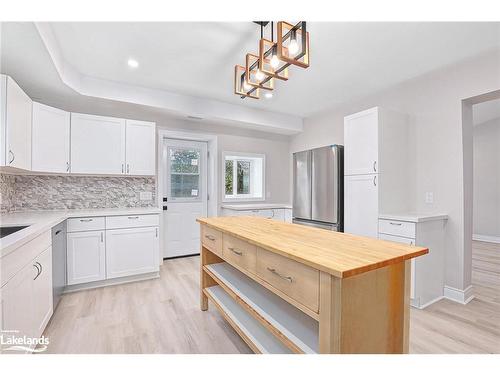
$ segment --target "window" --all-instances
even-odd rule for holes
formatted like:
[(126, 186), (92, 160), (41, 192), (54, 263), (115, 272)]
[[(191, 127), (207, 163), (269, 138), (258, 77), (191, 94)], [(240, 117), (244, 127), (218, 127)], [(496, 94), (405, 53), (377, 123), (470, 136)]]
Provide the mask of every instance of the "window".
[(200, 193), (199, 184), (200, 186), (200, 172), (199, 168), (200, 160), (200, 152), (196, 149), (191, 149), (175, 148), (169, 147), (170, 169), (170, 190), (171, 198), (176, 199), (180, 198), (199, 199)]
[(265, 155), (247, 154), (232, 152), (223, 152), (223, 159), (224, 180), (225, 192), (224, 201), (243, 200), (264, 200), (265, 166)]

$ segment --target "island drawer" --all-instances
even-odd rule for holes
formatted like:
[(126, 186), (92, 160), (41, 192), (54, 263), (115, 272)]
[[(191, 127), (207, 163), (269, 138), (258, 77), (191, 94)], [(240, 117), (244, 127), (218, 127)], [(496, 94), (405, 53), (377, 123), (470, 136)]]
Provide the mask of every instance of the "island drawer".
[(81, 218), (72, 218), (67, 220), (67, 232), (93, 231), (96, 230), (105, 230), (105, 217), (83, 217)]
[(213, 252), (219, 255), (222, 255), (222, 233), (219, 231), (205, 225), (202, 225), (201, 230), (201, 238), (203, 246), (204, 246)]
[(415, 223), (396, 220), (392, 220), (380, 219), (379, 222), (379, 232), (382, 233), (396, 236), (400, 236), (408, 238), (416, 238), (416, 228)]
[(295, 261), (257, 247), (257, 274), (263, 279), (271, 285), (315, 312), (319, 311), (319, 271)]
[(243, 268), (253, 273), (256, 273), (256, 247), (244, 241), (232, 236), (224, 234), (223, 237), (223, 255), (226, 260), (230, 263)]

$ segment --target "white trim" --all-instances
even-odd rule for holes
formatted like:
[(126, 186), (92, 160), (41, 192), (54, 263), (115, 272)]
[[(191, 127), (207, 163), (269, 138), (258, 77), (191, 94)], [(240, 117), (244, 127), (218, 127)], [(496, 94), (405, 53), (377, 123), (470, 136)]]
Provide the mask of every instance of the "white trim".
[(156, 271), (152, 272), (143, 274), (126, 276), (117, 278), (96, 281), (72, 285), (67, 285), (62, 293), (65, 294), (85, 290), (94, 289), (108, 286), (117, 285), (147, 280), (153, 279), (160, 278), (160, 271)]
[(457, 302), (464, 305), (468, 303), (474, 298), (472, 285), (468, 286), (466, 289), (462, 290), (448, 286), (445, 285), (444, 288), (443, 292), (444, 294), (444, 298)]
[[(233, 202), (260, 202), (266, 200), (266, 155), (264, 154), (251, 153), (231, 151), (222, 151), (221, 165), (222, 189), (221, 193), (222, 197), (222, 202), (226, 203)], [(262, 197), (254, 197), (250, 194), (237, 196), (230, 198), (226, 197), (225, 190), (225, 162), (227, 156), (233, 157), (240, 157), (243, 159), (247, 158), (250, 159), (262, 159)]]
[(500, 244), (500, 237), (496, 236), (483, 235), (477, 234), (473, 234), (472, 240), (477, 241), (492, 243)]
[(431, 305), (445, 298), (445, 296), (440, 296), (424, 304), (420, 305), (419, 302), (416, 301), (420, 299), (412, 299), (413, 304), (412, 302), (411, 306), (420, 310), (422, 310)]

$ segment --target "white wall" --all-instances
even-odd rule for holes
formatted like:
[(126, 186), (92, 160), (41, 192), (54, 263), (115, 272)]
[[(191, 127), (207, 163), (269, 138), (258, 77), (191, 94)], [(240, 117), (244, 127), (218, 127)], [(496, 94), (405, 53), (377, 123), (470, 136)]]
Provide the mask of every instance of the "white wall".
[[(380, 106), (409, 114), (413, 126), (416, 145), (416, 156), (412, 166), (415, 172), (415, 209), (424, 212), (443, 212), (449, 215), (446, 231), (446, 285), (463, 290), (471, 284), (470, 255), (470, 248), (464, 246), (464, 182), (463, 177), (462, 100), (499, 89), (500, 85), (500, 52), (495, 51), (431, 73), (414, 79), (371, 96), (339, 106), (304, 120), (304, 132), (292, 138), (290, 152), (333, 143), (343, 143), (343, 116), (376, 106)], [(434, 204), (425, 204), (425, 192), (434, 192)]]
[[(290, 171), (288, 167), (290, 156), (289, 150), (290, 138), (286, 136), (250, 130), (239, 129), (229, 126), (209, 124), (202, 121), (198, 122), (175, 120), (157, 120), (158, 128), (185, 131), (192, 131), (218, 135), (218, 158), (217, 162), (218, 174), (217, 190), (218, 189), (219, 208), (222, 203), (223, 193), (223, 187), (222, 154), (225, 151), (232, 151), (253, 153), (266, 155), (266, 171), (265, 182), (266, 197), (265, 201), (260, 201), (257, 203), (290, 203)], [(230, 204), (237, 204), (235, 201)], [(243, 202), (247, 204), (252, 202)]]
[(500, 117), (474, 126), (474, 133), (473, 154), (474, 160), (473, 169), (474, 173), (473, 206), (473, 235), (491, 236), (500, 238)]

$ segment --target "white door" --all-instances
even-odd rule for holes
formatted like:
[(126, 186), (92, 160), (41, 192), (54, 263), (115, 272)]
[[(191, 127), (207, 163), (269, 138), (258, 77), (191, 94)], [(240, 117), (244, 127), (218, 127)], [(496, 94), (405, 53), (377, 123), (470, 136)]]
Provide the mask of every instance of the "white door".
[(106, 117), (72, 113), (71, 116), (71, 172), (76, 173), (99, 174), (125, 174), (125, 119)]
[(34, 102), (33, 107), (32, 134), (32, 170), (35, 171), (61, 173), (68, 173), (70, 170), (70, 113), (62, 110)]
[(140, 228), (133, 228), (109, 230), (106, 231), (106, 278), (108, 279), (158, 271), (159, 269), (159, 240), (158, 227), (144, 227)]
[(378, 163), (378, 108), (374, 108), (344, 118), (344, 175), (353, 175), (375, 173), (380, 170)]
[(345, 176), (344, 181), (344, 232), (367, 237), (378, 238), (378, 217), (379, 213), (378, 206), (378, 194), (379, 176), (375, 174), (367, 175)]
[(40, 336), (43, 332), (53, 312), (53, 301), (52, 278), (52, 248), (50, 247), (42, 252), (35, 260), (35, 264), (37, 264), (40, 269), (39, 273), (33, 282), (33, 289), (34, 293), (33, 297), (34, 303), (34, 318), (36, 331), (36, 335)]
[(101, 280), (105, 280), (105, 244), (104, 231), (89, 231), (85, 232), (75, 232), (67, 234), (67, 275), (68, 285), (83, 283)]
[(163, 256), (166, 258), (194, 254), (198, 254), (200, 250), (200, 228), (196, 221), (197, 217), (207, 216), (207, 142), (202, 142), (165, 139), (163, 149), (163, 165), (165, 178), (163, 198), (164, 208), (164, 234)]
[(138, 121), (134, 120), (126, 120), (126, 173), (132, 175), (155, 175), (156, 148), (155, 147), (156, 143), (155, 139), (156, 135), (155, 130), (155, 123), (151, 122)]
[[(22, 269), (1, 289), (2, 307), (2, 329), (6, 335), (11, 335), (14, 337), (21, 337), (25, 335), (28, 337), (35, 337), (36, 333), (35, 323), (33, 317), (34, 302), (33, 297), (33, 280), (38, 273), (38, 269), (34, 264), (34, 262), (30, 262)], [(7, 333), (4, 331), (12, 331)], [(11, 353), (6, 351), (5, 353)]]
[(32, 108), (32, 101), (16, 83), (8, 76), (7, 81), (6, 116), (6, 131), (7, 147), (6, 164), (9, 166), (26, 170), (31, 170), (31, 130)]

